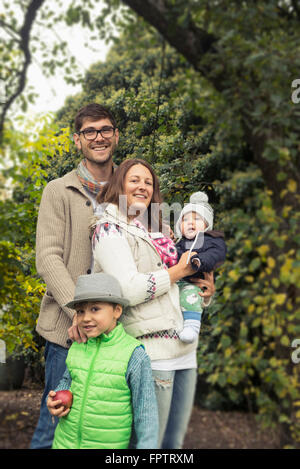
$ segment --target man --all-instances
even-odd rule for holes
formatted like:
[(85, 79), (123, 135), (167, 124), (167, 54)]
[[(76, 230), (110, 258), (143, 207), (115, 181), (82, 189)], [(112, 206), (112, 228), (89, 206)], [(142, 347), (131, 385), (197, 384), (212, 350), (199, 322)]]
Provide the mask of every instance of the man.
[(110, 179), (114, 169), (112, 157), (119, 140), (119, 134), (114, 117), (108, 109), (98, 104), (92, 103), (80, 109), (75, 118), (74, 143), (84, 158), (77, 168), (61, 178), (49, 182), (43, 191), (38, 217), (36, 237), (36, 259), (37, 271), (47, 285), (47, 290), (43, 298), (37, 326), (38, 333), (46, 339), (45, 352), (45, 388), (42, 400), (39, 420), (31, 444), (32, 449), (51, 448), (55, 428), (58, 422), (53, 423), (46, 405), (46, 401), (49, 391), (57, 386), (65, 369), (65, 361), (71, 341), (70, 337), (79, 342), (87, 339), (78, 332), (74, 310), (62, 306), (73, 299), (77, 277), (92, 271), (92, 254), (89, 234), (89, 226), (93, 213), (102, 209), (97, 204), (95, 198), (102, 185)]

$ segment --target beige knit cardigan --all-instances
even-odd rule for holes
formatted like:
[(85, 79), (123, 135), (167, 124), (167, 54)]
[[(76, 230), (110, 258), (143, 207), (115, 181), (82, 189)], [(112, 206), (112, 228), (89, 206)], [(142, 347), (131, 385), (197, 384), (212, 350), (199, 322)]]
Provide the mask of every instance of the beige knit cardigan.
[(62, 306), (73, 299), (76, 281), (79, 276), (90, 272), (92, 257), (91, 244), (89, 226), (93, 213), (93, 207), (76, 174), (76, 169), (61, 178), (49, 182), (44, 189), (39, 210), (36, 235), (36, 264), (38, 273), (46, 283), (47, 290), (42, 300), (36, 331), (47, 340), (58, 344), (64, 347), (68, 347), (68, 329), (71, 325), (74, 311)]

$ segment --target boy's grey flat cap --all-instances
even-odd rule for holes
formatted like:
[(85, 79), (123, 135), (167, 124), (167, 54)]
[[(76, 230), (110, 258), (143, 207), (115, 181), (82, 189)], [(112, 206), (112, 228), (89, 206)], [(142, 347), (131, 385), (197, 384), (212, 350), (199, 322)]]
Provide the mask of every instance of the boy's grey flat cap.
[(95, 302), (100, 301), (119, 304), (125, 306), (129, 305), (129, 301), (123, 297), (120, 285), (117, 279), (110, 275), (103, 273), (96, 273), (92, 274), (79, 276), (77, 282), (73, 301), (67, 303), (65, 306), (70, 308), (74, 308), (74, 305), (78, 303), (89, 302)]

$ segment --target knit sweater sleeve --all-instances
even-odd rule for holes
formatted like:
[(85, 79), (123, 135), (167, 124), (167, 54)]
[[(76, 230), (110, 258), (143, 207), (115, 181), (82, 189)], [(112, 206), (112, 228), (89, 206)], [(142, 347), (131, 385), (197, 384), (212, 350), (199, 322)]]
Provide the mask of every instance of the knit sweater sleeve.
[[(167, 270), (163, 269), (152, 272), (142, 273), (138, 271), (128, 242), (125, 236), (123, 236), (118, 225), (105, 223), (104, 225), (98, 225), (94, 233), (92, 242), (94, 259), (101, 267), (104, 272), (117, 278), (120, 284), (123, 293), (129, 301), (129, 305), (133, 306), (151, 300), (167, 292), (170, 287), (170, 278)], [(151, 292), (149, 289), (149, 278), (151, 278)]]
[(54, 391), (56, 392), (62, 390), (69, 390), (71, 386), (72, 380), (68, 369), (66, 365), (66, 368), (62, 378), (61, 379)]
[(63, 306), (73, 297), (75, 287), (74, 282), (64, 263), (64, 258), (65, 218), (65, 206), (63, 198), (61, 194), (57, 189), (57, 181), (52, 181), (44, 188), (39, 210), (36, 234), (36, 265), (38, 273), (43, 279), (47, 286), (47, 290), (50, 291), (55, 300), (72, 319), (74, 311)]
[(143, 347), (140, 346), (135, 349), (130, 359), (127, 370), (126, 379), (132, 395), (133, 419), (134, 425), (129, 448), (144, 449), (157, 449), (158, 443), (158, 433), (159, 429), (158, 412), (150, 360)]

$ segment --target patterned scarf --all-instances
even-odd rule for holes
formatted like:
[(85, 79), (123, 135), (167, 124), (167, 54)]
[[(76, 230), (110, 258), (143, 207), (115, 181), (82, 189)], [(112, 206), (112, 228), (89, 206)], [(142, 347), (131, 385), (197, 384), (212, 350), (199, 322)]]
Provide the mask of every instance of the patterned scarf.
[[(101, 182), (97, 182), (88, 170), (86, 166), (86, 161), (84, 158), (79, 164), (76, 171), (79, 179), (83, 186), (84, 187), (90, 192), (96, 196), (105, 183)], [(119, 166), (114, 163), (113, 163), (113, 173), (118, 167)]]
[(99, 192), (101, 188), (103, 185), (95, 180), (87, 168), (85, 159), (83, 159), (79, 164), (76, 171), (77, 171), (77, 175), (79, 179), (83, 186), (84, 187), (90, 192), (96, 196)]

